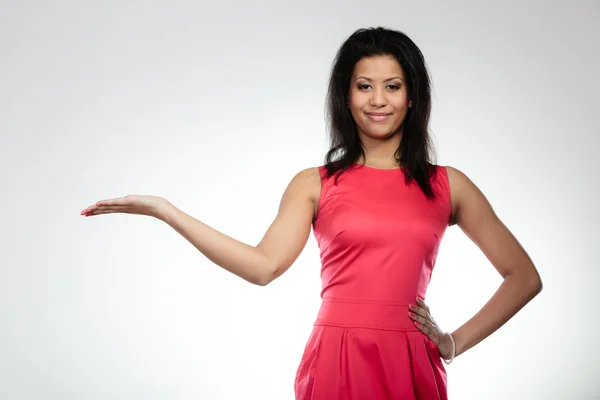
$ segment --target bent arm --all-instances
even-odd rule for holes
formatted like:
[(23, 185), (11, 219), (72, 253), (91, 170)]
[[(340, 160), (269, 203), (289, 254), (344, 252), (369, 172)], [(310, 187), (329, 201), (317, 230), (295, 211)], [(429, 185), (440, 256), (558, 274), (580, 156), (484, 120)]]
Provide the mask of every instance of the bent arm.
[(193, 245), (204, 255), (215, 264), (251, 283), (262, 286), (266, 285), (286, 271), (298, 257), (307, 242), (314, 213), (314, 204), (312, 200), (316, 182), (314, 169), (311, 168), (300, 172), (293, 178), (283, 194), (277, 216), (258, 245), (254, 246), (241, 242), (205, 224), (180, 210), (169, 202), (160, 210), (158, 218), (164, 221)]
[(497, 216), (487, 199), (475, 184), (459, 170), (448, 167), (449, 178), (451, 183), (453, 201), (456, 206), (456, 223), (463, 231), (480, 249), (502, 277), (503, 281), (499, 288), (475, 316), (453, 332), (456, 343), (457, 355), (462, 354), (483, 340), (502, 326), (539, 293), (542, 289), (542, 282), (538, 272), (529, 256), (511, 232)]

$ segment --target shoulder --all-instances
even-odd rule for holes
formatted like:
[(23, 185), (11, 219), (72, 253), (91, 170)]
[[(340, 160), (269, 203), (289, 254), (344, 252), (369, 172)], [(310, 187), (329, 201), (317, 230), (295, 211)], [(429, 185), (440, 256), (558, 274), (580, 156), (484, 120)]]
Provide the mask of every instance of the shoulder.
[(311, 167), (303, 169), (295, 174), (288, 185), (288, 190), (300, 196), (309, 197), (311, 200), (318, 199), (321, 189), (321, 172), (319, 167)]
[(321, 167), (310, 167), (301, 170), (294, 175), (289, 184), (287, 191), (295, 197), (300, 197), (308, 200), (312, 202), (315, 208), (315, 211), (318, 205), (321, 189)]
[(444, 166), (447, 172), (453, 212), (453, 221), (456, 223), (460, 222), (461, 215), (463, 216), (474, 213), (489, 213), (493, 212), (490, 204), (485, 196), (476, 184), (462, 171), (457, 168), (449, 166)]
[(310, 167), (301, 170), (295, 174), (290, 183), (297, 186), (301, 186), (306, 189), (313, 187), (320, 187), (321, 175), (320, 167)]
[(458, 169), (454, 167), (450, 166), (440, 166), (447, 172), (448, 180), (451, 186), (464, 185), (469, 179), (465, 173)]
[(450, 166), (443, 166), (446, 171), (451, 192), (452, 196), (458, 198), (467, 195), (474, 190), (477, 190), (477, 187), (465, 173), (457, 168)]

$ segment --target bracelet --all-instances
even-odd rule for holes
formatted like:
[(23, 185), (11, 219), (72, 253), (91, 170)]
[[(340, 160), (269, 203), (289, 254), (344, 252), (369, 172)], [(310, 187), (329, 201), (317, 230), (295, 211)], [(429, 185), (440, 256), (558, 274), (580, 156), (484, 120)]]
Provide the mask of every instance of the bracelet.
[(452, 352), (451, 358), (448, 360), (442, 358), (443, 360), (447, 365), (452, 363), (453, 359), (455, 358), (456, 352), (456, 344), (454, 339), (451, 333), (447, 332), (445, 334), (449, 336), (452, 342), (453, 349)]

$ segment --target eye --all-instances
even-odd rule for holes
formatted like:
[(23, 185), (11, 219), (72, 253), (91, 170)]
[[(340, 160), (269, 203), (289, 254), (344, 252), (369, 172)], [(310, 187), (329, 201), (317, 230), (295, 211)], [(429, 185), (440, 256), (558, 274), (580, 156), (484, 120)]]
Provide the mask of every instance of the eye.
[(391, 84), (387, 86), (389, 87), (387, 88), (389, 88), (394, 91), (398, 90), (400, 89), (400, 85)]
[(366, 90), (371, 86), (368, 84), (360, 84), (358, 87), (359, 90)]

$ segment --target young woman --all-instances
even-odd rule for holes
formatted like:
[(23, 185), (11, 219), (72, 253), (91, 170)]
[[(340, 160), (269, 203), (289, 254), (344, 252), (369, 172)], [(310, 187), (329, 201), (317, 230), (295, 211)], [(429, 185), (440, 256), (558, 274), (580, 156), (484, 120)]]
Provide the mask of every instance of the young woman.
[[(338, 52), (330, 78), (328, 105), (332, 144), (325, 165), (300, 171), (290, 182), (283, 195), (277, 216), (257, 246), (244, 244), (206, 225), (181, 211), (164, 198), (138, 195), (101, 201), (83, 210), (81, 215), (90, 216), (111, 213), (126, 213), (152, 216), (167, 223), (214, 263), (254, 284), (267, 285), (286, 271), (294, 262), (306, 244), (312, 227), (321, 252), (322, 270), (322, 304), (297, 370), (295, 386), (296, 399), (447, 399), (446, 374), (442, 361), (448, 363), (484, 339), (505, 323), (542, 290), (542, 283), (535, 267), (523, 248), (496, 215), (485, 197), (466, 175), (453, 167), (436, 165), (431, 162), (428, 126), (431, 105), (429, 77), (423, 57), (417, 46), (403, 33), (382, 28), (360, 29), (347, 39)], [(433, 318), (424, 300), (441, 240), (447, 226), (458, 225), (481, 250), (505, 280), (480, 312), (452, 333), (442, 331)]]

